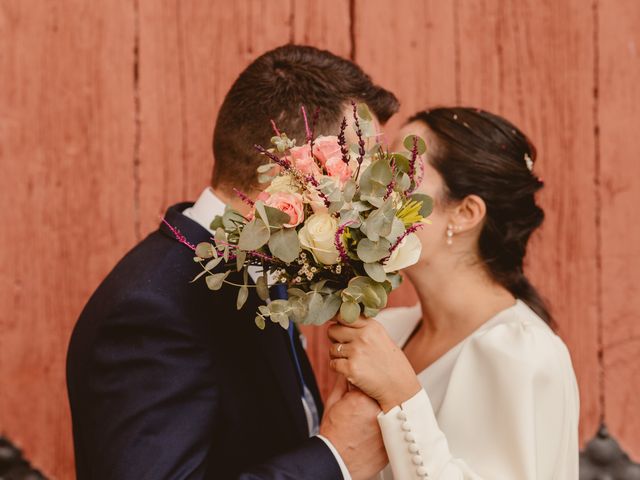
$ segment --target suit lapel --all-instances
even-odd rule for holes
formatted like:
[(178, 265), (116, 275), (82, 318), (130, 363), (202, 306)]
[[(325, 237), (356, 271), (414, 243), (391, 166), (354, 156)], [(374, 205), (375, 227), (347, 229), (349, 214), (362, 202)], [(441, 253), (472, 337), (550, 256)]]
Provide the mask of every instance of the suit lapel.
[[(308, 427), (302, 403), (298, 377), (292, 357), (287, 332), (276, 324), (268, 322), (265, 329), (261, 330), (255, 325), (253, 320), (258, 307), (262, 302), (251, 288), (250, 294), (246, 303), (238, 314), (240, 321), (248, 322), (246, 327), (238, 330), (247, 333), (258, 346), (261, 352), (260, 358), (268, 367), (274, 377), (285, 406), (291, 417), (297, 432), (304, 438), (308, 437)], [(184, 210), (193, 205), (190, 203), (182, 203), (169, 208), (165, 215), (165, 220), (171, 227), (163, 222), (160, 226), (160, 230), (166, 235), (178, 241), (175, 233), (182, 234), (189, 243), (196, 245), (200, 242), (209, 241), (211, 237), (211, 233), (197, 223), (182, 214)], [(230, 308), (235, 311), (235, 296), (231, 296), (229, 300)], [(233, 281), (242, 281), (240, 274), (234, 272), (230, 277), (236, 277)], [(299, 355), (306, 362), (306, 354)]]
[(308, 427), (305, 413), (302, 404), (302, 398), (297, 373), (292, 356), (287, 332), (277, 324), (268, 321), (264, 330), (260, 330), (254, 323), (253, 319), (258, 306), (263, 303), (252, 290), (242, 312), (243, 316), (248, 317), (250, 333), (261, 350), (262, 357), (273, 375), (281, 393), (285, 406), (291, 417), (297, 431), (303, 439), (308, 437)]

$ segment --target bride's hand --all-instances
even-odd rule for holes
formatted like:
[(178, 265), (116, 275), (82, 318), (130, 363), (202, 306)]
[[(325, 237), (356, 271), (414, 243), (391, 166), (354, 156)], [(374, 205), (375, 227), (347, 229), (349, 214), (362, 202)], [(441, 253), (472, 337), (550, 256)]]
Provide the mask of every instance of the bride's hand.
[(331, 368), (346, 377), (349, 382), (377, 401), (384, 413), (414, 396), (422, 388), (413, 369), (403, 352), (390, 338), (381, 324), (373, 319), (361, 318), (350, 325), (335, 318), (339, 322), (329, 327), (328, 335), (333, 343), (330, 348)]

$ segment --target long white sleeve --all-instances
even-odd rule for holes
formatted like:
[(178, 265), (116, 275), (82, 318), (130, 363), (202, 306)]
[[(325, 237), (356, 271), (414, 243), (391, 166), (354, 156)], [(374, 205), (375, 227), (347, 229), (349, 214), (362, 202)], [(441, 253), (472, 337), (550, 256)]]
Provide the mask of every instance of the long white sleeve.
[(453, 368), (437, 417), (425, 390), (378, 418), (395, 480), (413, 480), (423, 478), (442, 480), (465, 479), (506, 480), (573, 480), (578, 478), (578, 397), (576, 383), (567, 349), (558, 337), (545, 325), (517, 315), (508, 321), (500, 323), (468, 339), (461, 350)]

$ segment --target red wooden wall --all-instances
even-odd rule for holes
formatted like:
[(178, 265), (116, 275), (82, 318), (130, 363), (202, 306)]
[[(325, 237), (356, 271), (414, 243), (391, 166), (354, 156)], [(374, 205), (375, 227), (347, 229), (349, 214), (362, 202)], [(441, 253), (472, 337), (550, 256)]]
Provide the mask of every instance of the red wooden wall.
[[(317, 45), (358, 61), (378, 82), (398, 93), (404, 105), (401, 114), (388, 125), (392, 134), (407, 115), (428, 105), (456, 103), (482, 107), (507, 116), (529, 133), (539, 148), (538, 172), (548, 184), (542, 198), (549, 218), (529, 257), (529, 272), (551, 302), (574, 359), (582, 394), (582, 438), (591, 436), (603, 414), (612, 431), (636, 460), (640, 457), (640, 265), (640, 228), (637, 211), (640, 200), (640, 90), (640, 2), (633, 0), (329, 0), (224, 1), (220, 0), (0, 0), (0, 430), (22, 445), (34, 463), (55, 478), (72, 478), (72, 452), (64, 376), (65, 349), (73, 323), (88, 296), (117, 259), (157, 224), (159, 215), (169, 203), (194, 197), (207, 182), (211, 168), (210, 139), (216, 111), (231, 82), (245, 65), (265, 50), (290, 41)], [(322, 331), (312, 330), (310, 351), (325, 391), (329, 384)], [(395, 297), (396, 304), (411, 301), (411, 291)]]

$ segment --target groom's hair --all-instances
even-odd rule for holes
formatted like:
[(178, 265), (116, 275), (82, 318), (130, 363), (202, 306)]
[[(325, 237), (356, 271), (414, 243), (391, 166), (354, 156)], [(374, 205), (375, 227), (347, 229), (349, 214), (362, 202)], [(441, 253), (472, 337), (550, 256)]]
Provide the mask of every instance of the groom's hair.
[(373, 83), (370, 77), (355, 63), (326, 51), (307, 46), (286, 45), (267, 52), (256, 59), (240, 74), (227, 94), (218, 114), (213, 139), (214, 165), (212, 183), (214, 187), (229, 191), (232, 186), (248, 190), (257, 186), (256, 168), (266, 160), (254, 150), (254, 143), (270, 148), (270, 139), (274, 134), (271, 119), (280, 131), (297, 140), (299, 145), (305, 141), (305, 129), (301, 106), (305, 107), (310, 121), (317, 108), (318, 115), (314, 131), (316, 135), (337, 134), (344, 110), (352, 101), (365, 103), (383, 124), (399, 109), (399, 102), (393, 93)]

